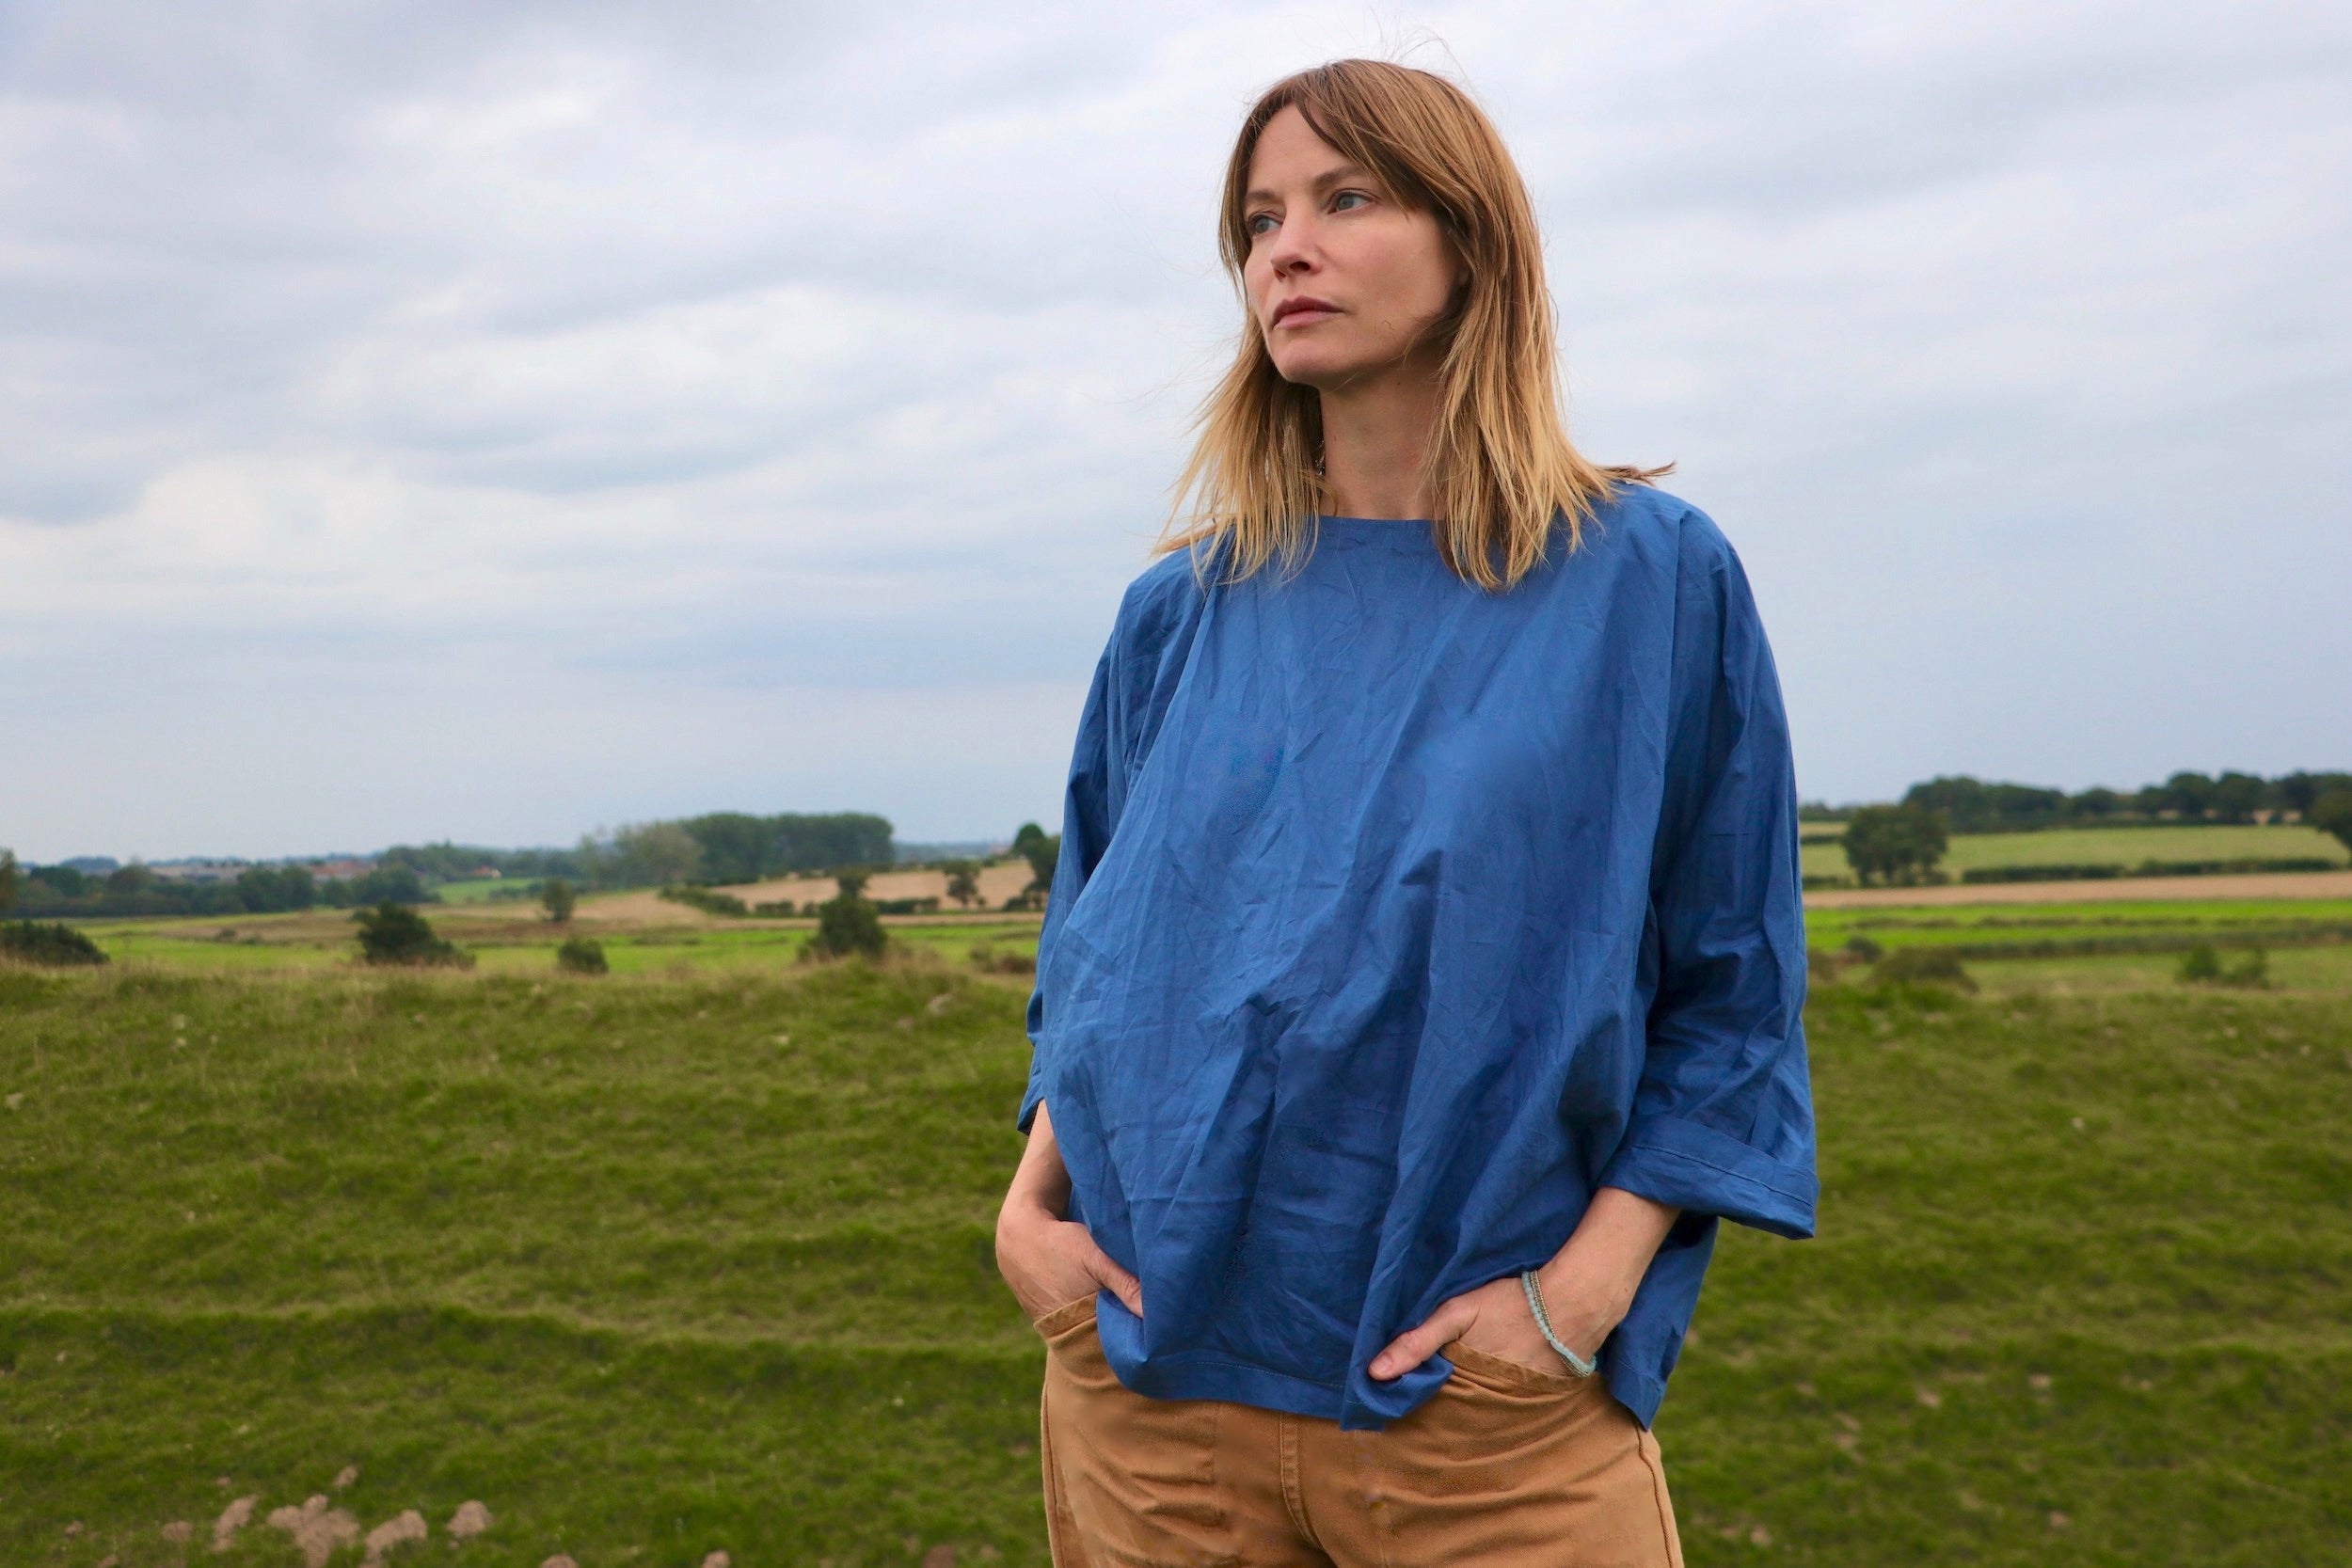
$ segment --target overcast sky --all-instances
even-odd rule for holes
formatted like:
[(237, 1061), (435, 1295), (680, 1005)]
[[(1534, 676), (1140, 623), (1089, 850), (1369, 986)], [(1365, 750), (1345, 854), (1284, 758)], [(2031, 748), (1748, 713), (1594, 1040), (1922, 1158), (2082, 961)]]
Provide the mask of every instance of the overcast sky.
[(2352, 767), (2352, 7), (2323, 3), (1619, 4), (1422, 6), (567, 4), (0, 0), (0, 840), (27, 857), (294, 853), (422, 839), (561, 844), (596, 826), (709, 809), (882, 811), (911, 839), (990, 837), (1056, 815), (1077, 707), (1122, 586), (1146, 562), (1196, 398), (1227, 352), (1237, 309), (1213, 256), (1214, 185), (1238, 116), (1273, 77), (1336, 54), (1384, 53), (1466, 77), (1518, 153), (1545, 220), (1581, 445), (1601, 460), (1680, 464), (1668, 486), (1715, 515), (1746, 559), (1778, 654), (1808, 798), (1882, 798), (1936, 771), (2128, 787), (2179, 768)]

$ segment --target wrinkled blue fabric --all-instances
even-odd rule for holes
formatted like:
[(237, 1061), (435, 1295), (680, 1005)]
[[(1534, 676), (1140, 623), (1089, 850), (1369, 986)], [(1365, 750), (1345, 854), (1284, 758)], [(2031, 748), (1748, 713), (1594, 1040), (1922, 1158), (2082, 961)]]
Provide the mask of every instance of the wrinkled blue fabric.
[(1510, 592), (1481, 591), (1446, 567), (1427, 524), (1325, 517), (1294, 573), (1278, 562), (1237, 584), (1178, 551), (1149, 567), (1125, 594), (1080, 720), (1028, 1021), (1034, 1064), (1020, 1125), (1046, 1102), (1084, 1224), (1142, 1282), (1144, 1316), (1099, 1296), (1101, 1342), (1121, 1383), (1150, 1397), (1222, 1399), (1375, 1429), (1411, 1411), (1452, 1373), (1443, 1356), (1388, 1385), (1368, 1377), (1370, 1359), (1450, 1296), (1550, 1259), (1604, 1184), (1683, 1210), (1601, 1357), (1610, 1389), (1646, 1426), (1654, 1418), (1695, 1305), (1720, 1216), (1794, 1238), (1811, 1234), (1818, 1186), (1802, 1015), (1806, 973), (1792, 759), (1776, 675), (1742, 568), (1708, 518), (1660, 491), (1630, 485)]

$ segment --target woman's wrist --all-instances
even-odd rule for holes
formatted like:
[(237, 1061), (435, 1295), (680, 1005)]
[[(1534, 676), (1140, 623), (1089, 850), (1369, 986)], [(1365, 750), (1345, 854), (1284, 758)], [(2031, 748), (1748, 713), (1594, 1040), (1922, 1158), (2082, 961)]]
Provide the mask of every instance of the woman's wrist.
[[(1615, 1188), (1604, 1188), (1596, 1194), (1581, 1223), (1557, 1254), (1537, 1269), (1537, 1283), (1557, 1330), (1581, 1352), (1590, 1354), (1628, 1313), (1645, 1272), (1680, 1211)], [(1577, 1343), (1580, 1336), (1594, 1341), (1589, 1345)]]

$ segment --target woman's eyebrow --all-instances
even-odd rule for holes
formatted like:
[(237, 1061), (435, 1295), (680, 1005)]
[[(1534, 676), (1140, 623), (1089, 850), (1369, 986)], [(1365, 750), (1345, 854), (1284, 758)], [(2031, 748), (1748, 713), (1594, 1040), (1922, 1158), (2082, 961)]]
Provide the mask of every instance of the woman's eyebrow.
[[(1338, 185), (1356, 182), (1374, 182), (1374, 177), (1367, 171), (1353, 164), (1342, 164), (1327, 169), (1314, 177), (1310, 182), (1310, 188), (1319, 194)], [(1262, 187), (1248, 190), (1244, 197), (1245, 205), (1279, 200), (1279, 193)]]

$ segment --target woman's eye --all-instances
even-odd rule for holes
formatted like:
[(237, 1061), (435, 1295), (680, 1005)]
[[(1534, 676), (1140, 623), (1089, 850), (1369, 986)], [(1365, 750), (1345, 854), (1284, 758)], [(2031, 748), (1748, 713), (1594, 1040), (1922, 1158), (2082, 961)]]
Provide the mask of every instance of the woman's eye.
[(1261, 213), (1250, 216), (1247, 221), (1247, 230), (1253, 237), (1262, 237), (1274, 231), (1279, 226), (1279, 221), (1273, 214)]
[(1343, 191), (1337, 194), (1330, 204), (1335, 211), (1348, 210), (1351, 204), (1359, 204), (1367, 202), (1371, 199), (1365, 193), (1354, 191)]

